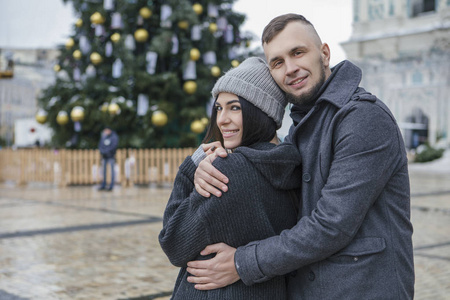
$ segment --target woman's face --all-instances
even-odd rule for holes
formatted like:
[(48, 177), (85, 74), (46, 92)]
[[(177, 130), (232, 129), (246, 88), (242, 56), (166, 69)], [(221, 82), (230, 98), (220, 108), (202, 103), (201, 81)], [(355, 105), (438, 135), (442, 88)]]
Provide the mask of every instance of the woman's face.
[(224, 147), (229, 149), (233, 149), (237, 147), (241, 144), (242, 140), (243, 132), (243, 122), (241, 106), (237, 95), (229, 93), (223, 92), (219, 94), (217, 99), (215, 103), (215, 109), (217, 112), (217, 120), (216, 118), (217, 125), (222, 135), (224, 143)]

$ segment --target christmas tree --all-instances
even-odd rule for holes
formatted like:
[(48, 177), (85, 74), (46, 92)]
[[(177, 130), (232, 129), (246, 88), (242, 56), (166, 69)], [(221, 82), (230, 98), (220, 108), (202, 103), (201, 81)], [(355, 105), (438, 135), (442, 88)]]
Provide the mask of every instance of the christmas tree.
[(97, 148), (101, 130), (108, 125), (120, 135), (120, 147), (150, 148), (169, 147), (189, 147), (199, 145), (209, 119), (207, 106), (211, 103), (211, 90), (218, 77), (249, 55), (247, 48), (251, 37), (238, 31), (246, 17), (232, 10), (233, 0), (200, 0), (196, 1), (182, 0), (63, 0), (72, 4), (80, 16), (74, 25), (74, 32), (65, 45), (60, 46), (59, 63), (53, 67), (57, 75), (55, 83), (42, 92), (38, 100), (40, 108), (36, 115), (36, 120), (41, 123), (48, 123), (54, 132), (52, 143), (54, 147), (87, 148)]

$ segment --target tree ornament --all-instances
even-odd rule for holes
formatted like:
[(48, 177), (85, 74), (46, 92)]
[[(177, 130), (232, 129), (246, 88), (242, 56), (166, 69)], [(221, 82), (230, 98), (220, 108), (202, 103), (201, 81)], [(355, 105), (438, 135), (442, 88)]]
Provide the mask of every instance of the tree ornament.
[(69, 118), (67, 112), (65, 111), (59, 111), (56, 118), (57, 123), (62, 126), (67, 124), (69, 122)]
[(104, 0), (104, 9), (107, 10), (113, 10), (114, 8), (114, 0)]
[(217, 77), (219, 77), (221, 73), (221, 69), (217, 66), (213, 66), (211, 69), (211, 72), (212, 76)]
[(98, 12), (95, 12), (95, 13), (91, 15), (90, 19), (91, 23), (96, 24), (103, 24), (105, 21), (104, 17)]
[(54, 65), (53, 69), (55, 72), (59, 72), (61, 70), (61, 66), (59, 64), (55, 64), (57, 65)]
[(138, 42), (143, 42), (147, 41), (149, 35), (147, 30), (142, 28), (138, 29), (137, 29), (134, 34), (135, 40)]
[(118, 104), (116, 103), (111, 103), (108, 107), (108, 112), (112, 115), (116, 115), (120, 114), (120, 108)]
[(217, 62), (217, 57), (215, 52), (213, 51), (207, 51), (201, 56), (203, 56), (203, 60), (204, 64), (209, 65), (215, 65)]
[(125, 47), (130, 50), (135, 50), (135, 40), (131, 34), (128, 34), (125, 39)]
[(152, 124), (158, 127), (161, 127), (167, 124), (168, 120), (168, 118), (165, 112), (157, 110), (152, 115), (152, 119), (151, 117)]
[(114, 62), (112, 68), (112, 74), (113, 78), (118, 78), (122, 76), (122, 72), (123, 64), (120, 58), (117, 58)]
[(152, 11), (147, 7), (142, 7), (139, 11), (139, 13), (142, 18), (147, 19), (151, 17), (152, 13)]
[(80, 81), (81, 77), (81, 71), (79, 67), (75, 67), (73, 70), (73, 77), (74, 81)]
[(96, 68), (91, 64), (89, 64), (86, 69), (85, 71), (85, 75), (90, 78), (95, 77), (97, 72), (96, 73)]
[(189, 28), (189, 22), (188, 22), (184, 20), (178, 22), (178, 27), (183, 30), (185, 30)]
[(147, 61), (146, 69), (149, 74), (155, 74), (157, 61), (158, 55), (156, 52), (150, 51), (146, 53), (146, 63)]
[(148, 96), (143, 94), (139, 94), (138, 96), (137, 103), (137, 114), (138, 116), (142, 116), (146, 115), (149, 107), (149, 100)]
[(209, 123), (209, 119), (207, 117), (203, 117), (201, 120), (202, 124), (206, 127), (208, 124)]
[(241, 63), (237, 60), (232, 60), (231, 63), (231, 65), (235, 68), (239, 66), (240, 64)]
[(81, 51), (79, 50), (75, 50), (73, 53), (73, 55), (74, 59), (78, 60), (81, 59), (82, 55)]
[(37, 112), (35, 116), (36, 121), (41, 124), (44, 124), (47, 120), (47, 113), (44, 109), (40, 108)]
[(160, 26), (165, 28), (169, 28), (173, 25), (172, 24), (169, 18), (172, 14), (172, 9), (169, 5), (163, 4), (161, 7), (160, 17), (161, 23), (160, 21)]
[(77, 27), (79, 28), (82, 27), (83, 23), (83, 21), (80, 17), (79, 20), (78, 18), (75, 24), (76, 26)]
[(178, 54), (179, 50), (179, 42), (178, 37), (174, 34), (172, 37), (171, 42), (172, 40), (172, 45), (171, 54)]
[(109, 41), (108, 41), (105, 46), (105, 56), (107, 57), (111, 57), (111, 56), (113, 52), (113, 46), (111, 42)]
[(197, 83), (194, 81), (186, 81), (183, 86), (183, 90), (188, 94), (194, 94), (196, 92), (197, 88)]
[(116, 42), (120, 41), (121, 36), (120, 34), (116, 32), (117, 33), (112, 34), (110, 39), (115, 43), (118, 43)]
[(71, 38), (70, 38), (66, 41), (65, 45), (66, 49), (69, 49), (73, 47), (75, 43), (73, 39)]
[(119, 29), (123, 28), (123, 24), (121, 14), (117, 12), (116, 12), (112, 14), (111, 21), (111, 28), (114, 29)]
[(196, 66), (196, 62), (192, 60), (190, 60), (186, 65), (186, 66), (183, 73), (183, 79), (186, 80), (193, 80), (197, 79)]
[(109, 105), (107, 102), (104, 102), (100, 108), (101, 111), (105, 113), (108, 111)]
[(190, 59), (194, 61), (197, 61), (200, 57), (200, 51), (196, 48), (192, 48), (190, 51)]
[(82, 53), (82, 54), (86, 54), (90, 52), (91, 50), (91, 46), (89, 41), (87, 37), (83, 35), (82, 34), (79, 38), (79, 47)]
[(100, 54), (96, 52), (94, 52), (90, 55), (90, 59), (93, 64), (96, 65), (100, 64), (102, 62), (102, 58)]
[(216, 23), (210, 23), (209, 26), (209, 30), (211, 33), (215, 33), (218, 29), (218, 27)]
[(197, 15), (201, 15), (203, 12), (203, 6), (201, 4), (197, 3), (195, 3), (192, 7), (194, 11)]
[(213, 18), (217, 18), (219, 14), (218, 6), (210, 3), (209, 5), (208, 3), (208, 9), (207, 7), (208, 15), (209, 17)]
[(100, 37), (104, 35), (105, 34), (105, 30), (103, 25), (95, 25), (95, 35), (98, 37)]
[(192, 122), (190, 127), (191, 131), (197, 134), (198, 134), (202, 133), (205, 129), (205, 125), (200, 120), (196, 120)]
[(234, 39), (233, 26), (231, 25), (227, 25), (227, 27), (225, 31), (225, 38), (224, 36), (226, 43), (231, 44), (233, 43)]
[(196, 41), (201, 40), (202, 34), (202, 27), (199, 25), (193, 25), (191, 31), (191, 39), (192, 41)]
[(83, 120), (85, 116), (84, 108), (80, 106), (75, 106), (72, 110), (70, 114), (71, 120), (74, 122), (79, 122)]

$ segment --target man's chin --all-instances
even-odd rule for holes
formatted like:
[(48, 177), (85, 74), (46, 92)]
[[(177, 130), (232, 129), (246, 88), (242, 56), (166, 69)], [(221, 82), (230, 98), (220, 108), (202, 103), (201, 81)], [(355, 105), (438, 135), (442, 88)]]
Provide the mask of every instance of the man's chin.
[(314, 95), (309, 94), (297, 96), (298, 95), (288, 94), (286, 96), (287, 101), (295, 105), (306, 105), (311, 104), (313, 103), (315, 99)]

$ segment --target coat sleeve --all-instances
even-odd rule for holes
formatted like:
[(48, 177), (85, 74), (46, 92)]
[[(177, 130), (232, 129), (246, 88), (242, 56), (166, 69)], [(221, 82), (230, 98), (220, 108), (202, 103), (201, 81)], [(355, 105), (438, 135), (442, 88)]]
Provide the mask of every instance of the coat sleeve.
[(163, 228), (159, 235), (159, 243), (173, 265), (180, 267), (186, 267), (187, 263), (195, 258), (204, 247), (209, 240), (208, 233), (201, 217), (202, 203), (207, 200), (195, 191), (193, 181), (196, 168), (190, 157), (187, 157), (180, 167), (175, 180), (173, 189), (166, 208), (163, 218)]
[(263, 240), (253, 242), (237, 249), (235, 256), (236, 268), (243, 282), (248, 285), (265, 281), (277, 275), (285, 274), (310, 264), (327, 258), (349, 244), (362, 224), (367, 213), (382, 192), (384, 187), (396, 171), (408, 161), (401, 156), (404, 151), (401, 135), (395, 122), (387, 112), (379, 106), (364, 104), (357, 104), (350, 108), (336, 121), (333, 141), (334, 157), (328, 172), (328, 176), (324, 180), (325, 184), (318, 195), (317, 207), (312, 211), (311, 215), (302, 217), (292, 229), (286, 230), (279, 235)]

